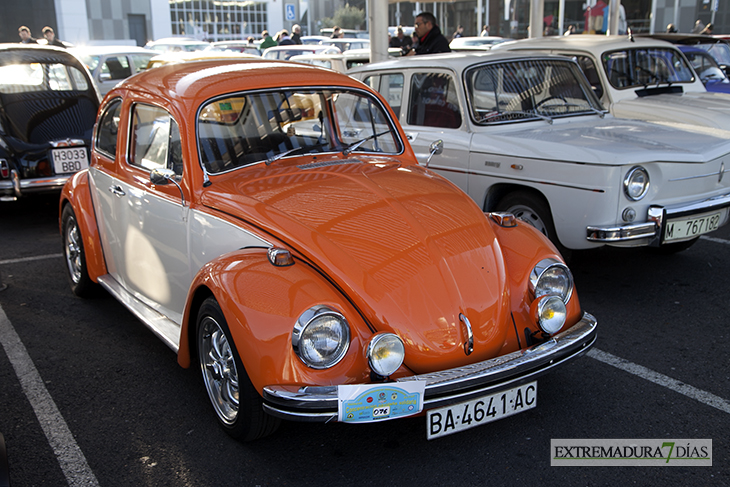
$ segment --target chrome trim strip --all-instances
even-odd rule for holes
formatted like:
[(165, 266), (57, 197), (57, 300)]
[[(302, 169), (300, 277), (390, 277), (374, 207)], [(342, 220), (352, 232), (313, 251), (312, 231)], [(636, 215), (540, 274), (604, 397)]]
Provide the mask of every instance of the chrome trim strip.
[(21, 179), (17, 178), (17, 184), (14, 183), (14, 180), (8, 180), (0, 181), (0, 189), (5, 190), (13, 189), (16, 193), (25, 190), (31, 192), (49, 188), (62, 187), (72, 175), (70, 175), (45, 177), (45, 178)]
[[(519, 350), (503, 356), (470, 365), (442, 371), (399, 378), (397, 382), (421, 380), (426, 382), (424, 410), (464, 401), (530, 381), (555, 367), (583, 354), (595, 343), (597, 331), (597, 320), (591, 315), (585, 312), (580, 321), (569, 329), (556, 335), (548, 341), (523, 350)], [(338, 407), (337, 386), (306, 387), (270, 385), (263, 388), (264, 408), (267, 413), (286, 419), (300, 421), (325, 421), (336, 420)]]
[(128, 309), (147, 327), (165, 343), (170, 348), (177, 353), (179, 346), (179, 342), (181, 327), (176, 323), (145, 304), (130, 293), (109, 274), (97, 278), (99, 284), (103, 287), (115, 298)]
[(587, 240), (593, 242), (616, 242), (633, 240), (645, 238), (653, 238), (657, 233), (657, 225), (653, 222), (614, 227), (603, 227), (587, 226)]

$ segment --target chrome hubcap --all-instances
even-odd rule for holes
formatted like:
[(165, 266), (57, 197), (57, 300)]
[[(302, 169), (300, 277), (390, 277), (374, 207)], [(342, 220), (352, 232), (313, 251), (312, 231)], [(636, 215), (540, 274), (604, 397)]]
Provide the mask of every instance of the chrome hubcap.
[(80, 238), (78, 227), (74, 218), (69, 218), (67, 222), (65, 244), (65, 252), (67, 265), (71, 278), (74, 283), (78, 283), (81, 276), (81, 262), (82, 256)]
[(517, 218), (529, 224), (545, 235), (547, 235), (547, 229), (545, 224), (538, 214), (530, 207), (523, 205), (515, 205), (506, 210)]
[(232, 424), (236, 419), (239, 407), (239, 387), (238, 376), (232, 351), (225, 334), (217, 322), (211, 316), (206, 316), (203, 320), (199, 334), (199, 348), (200, 362), (205, 384), (210, 398), (219, 417), (225, 424)]

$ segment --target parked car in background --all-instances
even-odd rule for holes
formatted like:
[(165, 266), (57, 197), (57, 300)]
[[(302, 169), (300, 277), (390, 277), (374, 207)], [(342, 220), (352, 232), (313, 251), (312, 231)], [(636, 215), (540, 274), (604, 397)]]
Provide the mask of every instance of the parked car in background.
[(190, 37), (171, 37), (167, 38), (163, 38), (153, 41), (149, 41), (144, 47), (155, 51), (164, 52), (177, 52), (184, 51), (188, 52), (204, 50), (208, 47), (210, 43), (205, 41), (201, 41)]
[(312, 45), (285, 45), (270, 47), (263, 51), (262, 57), (266, 59), (287, 60), (293, 56), (307, 54), (340, 54), (341, 52), (336, 46)]
[(343, 53), (349, 50), (356, 49), (370, 49), (370, 43), (369, 39), (338, 38), (340, 39), (328, 39), (321, 41), (321, 45), (337, 47)]
[[(689, 247), (701, 235), (727, 224), (730, 201), (730, 178), (723, 176), (730, 157), (730, 139), (707, 129), (682, 130), (641, 121), (619, 120), (606, 113), (575, 61), (568, 57), (492, 50), (485, 53), (416, 56), (355, 68), (350, 74), (382, 93), (392, 106), (422, 164), (437, 171), (467, 192), (483, 210), (509, 212), (529, 222), (549, 237), (568, 257), (570, 249), (588, 249), (606, 245), (629, 247), (655, 246), (671, 252)], [(438, 140), (443, 140), (443, 152), (428, 163), (429, 147)]]
[(698, 127), (709, 127), (730, 130), (730, 105), (727, 95), (719, 93), (709, 93), (676, 46), (661, 40), (643, 37), (587, 35), (572, 35), (507, 42), (494, 46), (492, 51), (499, 52), (503, 50), (520, 51), (535, 51), (575, 57), (595, 92), (613, 116), (624, 119), (650, 120), (673, 125), (686, 124), (687, 128)]
[(59, 191), (71, 175), (89, 166), (88, 149), (99, 103), (100, 97), (85, 65), (65, 49), (45, 46), (13, 44), (0, 44), (0, 201), (12, 201), (24, 195), (35, 192)]
[(169, 52), (152, 57), (148, 64), (147, 69), (156, 68), (165, 65), (196, 61), (218, 59), (230, 59), (235, 60), (260, 58), (260, 56), (255, 55), (229, 51), (224, 51), (202, 50), (204, 51), (184, 52)]
[[(340, 29), (341, 32), (344, 38), (352, 38), (369, 39), (369, 31), (364, 30), (348, 29)], [(320, 34), (325, 37), (331, 38), (333, 31), (333, 27), (320, 29)]]
[(717, 62), (726, 73), (730, 76), (730, 44), (727, 39), (704, 35), (686, 34), (676, 34), (658, 33), (656, 34), (640, 34), (643, 36), (666, 41), (676, 45), (692, 46), (707, 51)]
[(322, 42), (321, 41), (330, 39), (330, 37), (324, 36), (303, 36), (299, 39), (303, 42), (301, 43), (306, 45), (315, 44), (319, 44)]
[(333, 70), (342, 73), (346, 72), (348, 68), (344, 54), (303, 54), (301, 55), (296, 55), (292, 56), (288, 59), (289, 61), (303, 63)]
[(261, 51), (256, 44), (251, 44), (246, 41), (220, 41), (209, 43), (211, 44), (204, 49), (207, 51), (218, 51), (235, 52), (259, 56), (261, 55)]
[(462, 190), (419, 164), (399, 125), (383, 99), (351, 77), (323, 69), (284, 62), (253, 60), (241, 62), (217, 60), (158, 67), (127, 80), (112, 90), (99, 111), (90, 168), (77, 174), (65, 187), (59, 206), (65, 260), (73, 293), (85, 295), (98, 283), (130, 309), (176, 353), (180, 365), (198, 369), (221, 427), (233, 437), (249, 441), (273, 433), (281, 418), (299, 421), (371, 423), (427, 412), (426, 435), (436, 438), (536, 407), (537, 376), (587, 352), (596, 339), (596, 319), (581, 309), (570, 271), (546, 237), (507, 214), (485, 215)]
[(151, 58), (159, 54), (159, 52), (133, 46), (90, 46), (70, 49), (70, 52), (80, 59), (88, 68), (96, 85), (103, 97), (110, 89), (123, 79), (143, 71)]
[(705, 50), (691, 46), (681, 45), (677, 45), (688, 60), (707, 90), (711, 92), (730, 93), (730, 81), (722, 68), (717, 63), (715, 59)]
[(482, 51), (490, 49), (493, 45), (508, 41), (509, 39), (497, 36), (474, 36), (472, 37), (461, 37), (451, 40), (449, 46), (452, 51)]

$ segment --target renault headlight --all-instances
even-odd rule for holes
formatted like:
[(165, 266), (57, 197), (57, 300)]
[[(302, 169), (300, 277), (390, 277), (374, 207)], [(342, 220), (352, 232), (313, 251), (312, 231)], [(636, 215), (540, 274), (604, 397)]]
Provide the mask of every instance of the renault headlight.
[(649, 173), (643, 168), (639, 166), (635, 166), (630, 169), (626, 175), (623, 182), (625, 195), (631, 200), (636, 201), (641, 200), (646, 194), (650, 185)]
[(548, 258), (540, 261), (533, 269), (530, 276), (530, 289), (536, 299), (546, 295), (558, 296), (566, 305), (569, 301), (573, 290), (573, 278), (571, 273), (567, 266), (556, 259)]
[(292, 332), (292, 346), (298, 357), (308, 366), (315, 369), (323, 369), (331, 367), (338, 363), (345, 355), (349, 347), (350, 337), (350, 331), (349, 326), (344, 316), (326, 306), (315, 306), (304, 312), (297, 321)]

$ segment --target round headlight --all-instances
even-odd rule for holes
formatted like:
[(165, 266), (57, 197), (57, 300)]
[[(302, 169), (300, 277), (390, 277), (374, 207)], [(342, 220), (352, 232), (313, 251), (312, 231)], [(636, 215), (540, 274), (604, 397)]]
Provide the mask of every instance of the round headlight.
[(533, 269), (530, 276), (530, 287), (536, 299), (542, 296), (549, 295), (558, 296), (566, 305), (572, 295), (573, 285), (573, 278), (571, 273), (566, 265), (552, 258), (541, 260)]
[(303, 313), (296, 322), (292, 335), (292, 345), (299, 358), (308, 366), (315, 369), (323, 369), (331, 367), (338, 363), (344, 356), (349, 348), (350, 336), (349, 326), (345, 318), (339, 313), (325, 306), (316, 306)]
[(643, 198), (649, 189), (650, 181), (648, 173), (643, 167), (635, 166), (629, 170), (624, 179), (624, 191), (627, 197), (633, 201), (637, 201)]
[(389, 376), (397, 370), (401, 365), (404, 359), (405, 351), (403, 342), (398, 336), (391, 333), (379, 333), (372, 338), (368, 347), (367, 354), (370, 366), (374, 372), (381, 376), (385, 377)]
[(539, 326), (544, 332), (552, 335), (560, 330), (566, 322), (566, 307), (564, 302), (557, 296), (545, 296), (537, 302), (535, 318)]

